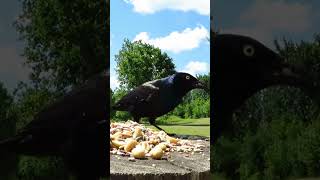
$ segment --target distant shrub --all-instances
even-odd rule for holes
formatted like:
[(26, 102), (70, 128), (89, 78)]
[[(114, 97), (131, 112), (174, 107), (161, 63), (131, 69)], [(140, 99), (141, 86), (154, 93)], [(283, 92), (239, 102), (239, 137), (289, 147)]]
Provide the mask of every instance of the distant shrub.
[(133, 120), (131, 116), (128, 112), (121, 111), (117, 111), (113, 117), (112, 120), (117, 121), (122, 121)]
[(20, 159), (19, 165), (19, 169), (17, 173), (17, 177), (20, 179), (27, 180), (41, 180), (45, 179), (47, 180), (68, 179), (68, 173), (67, 173), (63, 163), (62, 160), (54, 157), (46, 158), (41, 158), (22, 156)]
[(227, 138), (220, 138), (217, 145), (213, 147), (213, 167), (216, 172), (224, 173), (228, 177), (237, 177), (245, 180), (249, 179), (254, 180), (279, 180), (292, 177), (320, 176), (320, 121), (313, 121), (310, 123), (305, 123), (296, 119), (290, 119), (288, 114), (286, 118), (278, 119), (259, 127), (256, 133), (252, 133), (248, 132), (244, 137), (231, 139)]

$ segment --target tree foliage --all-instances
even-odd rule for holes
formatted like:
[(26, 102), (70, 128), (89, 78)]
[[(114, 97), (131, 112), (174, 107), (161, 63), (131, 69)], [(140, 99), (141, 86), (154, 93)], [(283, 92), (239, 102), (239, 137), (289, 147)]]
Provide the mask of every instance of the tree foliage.
[(117, 62), (117, 67), (116, 69), (120, 83), (120, 86), (125, 89), (128, 90), (138, 86), (145, 82), (156, 79), (162, 78), (175, 73), (175, 66), (172, 61), (172, 59), (165, 52), (161, 52), (160, 48), (155, 48), (154, 46), (144, 43), (140, 41), (131, 42), (127, 39), (125, 39), (122, 48), (119, 52), (115, 57), (115, 61)]
[[(16, 113), (14, 112), (13, 105), (13, 97), (9, 94), (7, 90), (4, 86), (0, 81), (0, 141), (3, 139), (8, 137), (14, 135), (16, 128)], [(1, 158), (0, 165), (0, 179), (8, 179), (14, 177), (16, 169), (17, 158), (15, 155), (8, 152), (4, 152), (0, 150), (0, 160)]]
[[(183, 98), (183, 102), (171, 112), (167, 115), (173, 115), (178, 116), (184, 118), (201, 118), (210, 117), (210, 93), (209, 95), (206, 91), (199, 89), (195, 89), (190, 92)], [(210, 73), (202, 75), (198, 75), (195, 77), (205, 84), (205, 86), (209, 88), (210, 90)]]
[(39, 86), (49, 88), (53, 88), (58, 90), (62, 90), (68, 86), (77, 84), (82, 82), (91, 75), (105, 69), (107, 65), (107, 48), (109, 44), (107, 39), (108, 35), (107, 27), (108, 25), (107, 12), (106, 8), (109, 8), (108, 1), (101, 0), (97, 1), (83, 0), (76, 1), (46, 0), (22, 0), (22, 12), (15, 24), (16, 28), (27, 45), (24, 50), (24, 56), (27, 58), (25, 64), (32, 69), (30, 77), (35, 86)]

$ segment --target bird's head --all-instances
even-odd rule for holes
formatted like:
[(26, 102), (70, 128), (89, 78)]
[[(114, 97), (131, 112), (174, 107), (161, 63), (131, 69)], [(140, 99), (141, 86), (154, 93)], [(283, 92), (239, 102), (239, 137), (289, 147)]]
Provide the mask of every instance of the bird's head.
[(303, 85), (304, 82), (300, 70), (286, 63), (285, 60), (276, 53), (259, 42), (249, 37), (229, 34), (219, 34), (213, 37), (213, 78), (214, 88), (213, 88), (216, 98), (226, 98), (219, 100), (223, 103), (232, 103), (236, 101), (240, 104), (231, 105), (235, 108), (241, 104), (244, 100), (252, 95), (256, 92), (267, 87), (277, 85), (287, 85), (299, 87)]
[(213, 45), (213, 52), (214, 62), (213, 66), (215, 75), (223, 76), (222, 79), (236, 81), (238, 82), (229, 82), (234, 83), (240, 82), (252, 86), (256, 85), (260, 89), (268, 86), (285, 84), (288, 85), (299, 86), (302, 81), (301, 75), (296, 68), (288, 64), (276, 53), (259, 42), (249, 37), (237, 35), (223, 34), (214, 36)]
[(178, 72), (171, 76), (172, 78), (173, 83), (177, 89), (182, 92), (187, 92), (193, 89), (197, 89), (195, 88), (207, 90), (208, 89), (204, 83), (198, 80), (198, 79), (191, 75), (187, 73), (182, 72)]

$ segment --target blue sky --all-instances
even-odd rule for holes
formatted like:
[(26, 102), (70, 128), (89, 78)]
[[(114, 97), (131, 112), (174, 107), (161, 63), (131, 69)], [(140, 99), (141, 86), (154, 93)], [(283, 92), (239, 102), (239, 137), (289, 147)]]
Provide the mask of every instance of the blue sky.
[(184, 71), (193, 74), (204, 74), (209, 72), (210, 66), (210, 45), (207, 39), (209, 37), (210, 19), (209, 15), (210, 11), (210, 0), (123, 0), (112, 0), (111, 3), (110, 21), (111, 39), (110, 65), (111, 87), (113, 89), (118, 86), (117, 76), (115, 71), (116, 65), (113, 57), (118, 53), (122, 46), (124, 38), (127, 38), (131, 41), (140, 40), (158, 47), (172, 57), (178, 71)]
[(215, 0), (213, 5), (212, 14), (214, 17), (214, 21), (213, 25), (215, 30), (218, 30), (222, 33), (231, 33), (247, 35), (257, 39), (271, 48), (274, 48), (273, 41), (276, 38), (286, 37), (288, 39), (298, 42), (302, 40), (308, 41), (312, 40), (314, 33), (320, 33), (320, 25), (319, 21), (320, 17), (320, 0), (314, 0), (303, 1), (297, 0), (244, 0), (240, 1), (226, 0)]

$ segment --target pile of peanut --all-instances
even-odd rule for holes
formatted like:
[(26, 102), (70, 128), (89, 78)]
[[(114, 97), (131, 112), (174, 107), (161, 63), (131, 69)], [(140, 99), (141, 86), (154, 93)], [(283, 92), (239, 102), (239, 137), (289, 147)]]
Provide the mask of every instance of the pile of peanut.
[(143, 159), (149, 157), (153, 159), (162, 159), (164, 155), (168, 155), (170, 151), (171, 152), (175, 151), (194, 154), (192, 153), (197, 152), (202, 153), (203, 151), (204, 145), (191, 143), (191, 141), (187, 140), (183, 140), (175, 138), (169, 136), (163, 131), (157, 131), (146, 127), (136, 122), (128, 121), (124, 123), (116, 122), (110, 123), (110, 153), (113, 154), (125, 156), (131, 156), (128, 160), (137, 159)]

